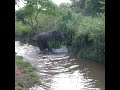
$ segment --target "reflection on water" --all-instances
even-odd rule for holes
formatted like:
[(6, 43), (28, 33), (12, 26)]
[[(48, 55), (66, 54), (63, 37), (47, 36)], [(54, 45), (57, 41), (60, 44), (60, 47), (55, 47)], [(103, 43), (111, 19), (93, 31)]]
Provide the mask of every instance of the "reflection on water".
[[(79, 59), (73, 56), (71, 56), (65, 51), (68, 51), (64, 49), (66, 48), (59, 49), (53, 50), (58, 52), (55, 53), (57, 54), (49, 54), (51, 53), (45, 54), (39, 54), (39, 50), (38, 48), (27, 44), (23, 45), (19, 45), (21, 44), (17, 41), (15, 43), (15, 50), (17, 54), (24, 57), (25, 59), (26, 60), (32, 63), (32, 65), (36, 67), (38, 71), (39, 72), (37, 72), (40, 77), (40, 79), (45, 86), (45, 90), (105, 90), (105, 70), (104, 66), (100, 65), (101, 64), (96, 64), (96, 63), (84, 60), (77, 60)], [(59, 51), (61, 52), (61, 50), (66, 52), (62, 53), (58, 53)], [(39, 89), (33, 89), (36, 90), (41, 90)]]

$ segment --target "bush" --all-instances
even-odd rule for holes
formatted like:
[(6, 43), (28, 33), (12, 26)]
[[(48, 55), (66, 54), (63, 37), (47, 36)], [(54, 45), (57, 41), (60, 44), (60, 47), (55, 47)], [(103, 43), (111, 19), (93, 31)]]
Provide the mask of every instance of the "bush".
[(105, 50), (105, 26), (104, 17), (102, 16), (98, 16), (100, 17), (95, 18), (88, 16), (89, 17), (85, 16), (87, 17), (83, 17), (82, 21), (78, 28), (77, 32), (74, 39), (72, 43), (72, 47), (71, 47), (74, 52), (78, 54), (78, 56), (80, 56), (82, 58), (93, 60), (97, 61), (98, 62), (103, 63), (104, 61), (105, 54), (104, 56)]

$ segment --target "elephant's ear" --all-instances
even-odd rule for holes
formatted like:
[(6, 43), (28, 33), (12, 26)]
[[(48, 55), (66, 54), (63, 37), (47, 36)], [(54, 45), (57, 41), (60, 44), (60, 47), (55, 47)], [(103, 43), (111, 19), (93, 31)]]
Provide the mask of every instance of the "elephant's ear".
[(47, 39), (48, 37), (48, 41), (49, 39), (51, 41), (53, 38), (53, 33), (51, 31), (48, 35)]
[(52, 31), (50, 35), (53, 37), (57, 36), (56, 35), (56, 31), (53, 31), (53, 33)]

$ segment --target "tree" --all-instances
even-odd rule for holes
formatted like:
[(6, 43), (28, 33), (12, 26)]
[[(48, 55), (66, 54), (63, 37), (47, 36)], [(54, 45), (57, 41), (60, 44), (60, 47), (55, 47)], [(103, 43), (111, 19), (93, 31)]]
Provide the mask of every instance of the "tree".
[(89, 15), (94, 15), (98, 13), (104, 13), (105, 11), (105, 0), (86, 0), (85, 7), (85, 13)]
[[(53, 12), (55, 12), (57, 8), (55, 4), (50, 0), (23, 0), (26, 1), (26, 5), (21, 9), (17, 11), (16, 12), (16, 18), (18, 21), (22, 21), (23, 24), (29, 24), (32, 28), (32, 32), (34, 29), (35, 31), (38, 25), (37, 17), (40, 12), (47, 14), (54, 14), (52, 15), (56, 14)], [(36, 14), (34, 20), (36, 21), (36, 25), (33, 25), (33, 21), (32, 16), (33, 15)]]
[(75, 13), (80, 13), (85, 7), (85, 1), (87, 0), (71, 0), (72, 4), (70, 7), (71, 7), (73, 11), (77, 12)]
[(15, 12), (15, 16), (17, 21), (21, 21), (22, 23), (28, 27), (30, 26), (32, 28), (29, 28), (29, 30), (25, 32), (27, 39), (26, 37), (26, 42), (30, 42), (28, 41), (31, 40), (32, 37), (37, 33), (38, 29), (38, 15), (42, 15), (38, 13), (40, 13), (52, 15), (56, 15), (57, 10), (57, 6), (50, 0), (23, 0), (25, 1), (25, 5), (24, 7), (20, 9)]
[(72, 10), (76, 13), (81, 13), (81, 12), (88, 15), (96, 15), (98, 13), (104, 13), (105, 11), (105, 0), (71, 0), (72, 4), (71, 6), (70, 6)]

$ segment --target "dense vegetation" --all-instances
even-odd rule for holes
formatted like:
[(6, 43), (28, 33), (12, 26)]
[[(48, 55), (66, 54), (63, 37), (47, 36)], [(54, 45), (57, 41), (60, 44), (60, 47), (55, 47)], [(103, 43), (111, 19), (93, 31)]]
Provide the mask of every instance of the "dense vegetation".
[(29, 88), (35, 85), (35, 84), (40, 85), (41, 83), (39, 80), (39, 79), (36, 73), (35, 72), (36, 69), (32, 67), (32, 65), (30, 63), (26, 62), (24, 62), (22, 57), (18, 56), (16, 56), (15, 59), (15, 90), (23, 90), (27, 88)]
[(104, 63), (105, 61), (105, 1), (103, 0), (71, 0), (72, 3), (71, 4), (67, 3), (62, 3), (62, 4), (58, 6), (53, 3), (49, 0), (24, 0), (27, 1), (26, 6), (16, 11), (15, 20), (15, 36), (16, 40), (19, 40), (24, 41), (30, 43), (35, 43), (35, 39), (38, 34), (39, 33), (43, 31), (48, 31), (59, 30), (64, 33), (65, 39), (65, 40), (64, 44), (68, 47), (70, 52), (74, 52), (73, 53), (81, 58), (91, 60), (93, 60), (100, 63)]

